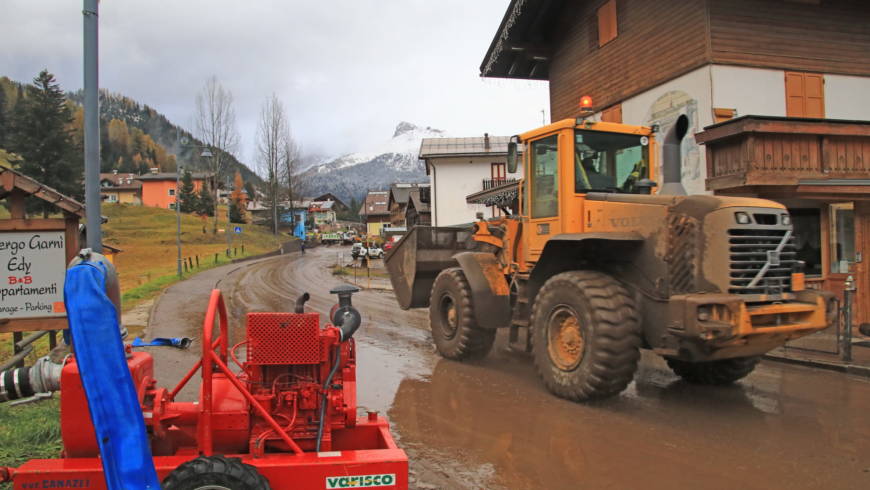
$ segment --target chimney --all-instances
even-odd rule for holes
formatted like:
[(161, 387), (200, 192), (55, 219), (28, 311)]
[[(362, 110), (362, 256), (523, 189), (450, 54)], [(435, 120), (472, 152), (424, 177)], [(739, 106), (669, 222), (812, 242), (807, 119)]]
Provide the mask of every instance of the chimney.
[(491, 145), (490, 144), (490, 140), (489, 135), (490, 134), (486, 133), (484, 135), (484, 146), (485, 150), (490, 150)]
[(149, 169), (151, 174), (158, 174), (159, 172), (159, 168), (157, 167), (153, 167)]
[(663, 184), (659, 192), (661, 195), (686, 195), (686, 192), (681, 182), (681, 141), (688, 131), (689, 121), (686, 115), (684, 114), (679, 116), (664, 138), (662, 156), (662, 164)]

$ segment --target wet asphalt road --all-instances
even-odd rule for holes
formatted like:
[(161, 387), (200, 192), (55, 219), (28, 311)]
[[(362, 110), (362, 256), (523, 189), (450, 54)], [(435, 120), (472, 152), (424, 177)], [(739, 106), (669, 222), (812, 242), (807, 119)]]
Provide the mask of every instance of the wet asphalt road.
[[(390, 291), (364, 291), (353, 298), (365, 319), (357, 337), (359, 404), (362, 410), (377, 410), (388, 414), (395, 435), (411, 459), (412, 488), (479, 489), (870, 489), (870, 383), (866, 379), (801, 367), (765, 362), (750, 376), (731, 387), (699, 387), (682, 382), (655, 356), (645, 355), (635, 381), (621, 396), (593, 404), (576, 404), (553, 397), (539, 384), (529, 358), (505, 351), (499, 344), (489, 358), (477, 363), (459, 363), (439, 358), (430, 343), (426, 310), (400, 311)], [(289, 311), (297, 296), (307, 290), (312, 296), (308, 311), (327, 312), (336, 299), (327, 290), (342, 282), (327, 270), (340, 248), (312, 249), (305, 256), (287, 255), (242, 266), (216, 279), (227, 297), (232, 324), (237, 326), (236, 336), (243, 335), (241, 318), (248, 311)], [(175, 330), (186, 324), (187, 334), (197, 334), (201, 313), (176, 324)], [(166, 306), (155, 313), (172, 315)], [(193, 296), (208, 292), (186, 291)]]

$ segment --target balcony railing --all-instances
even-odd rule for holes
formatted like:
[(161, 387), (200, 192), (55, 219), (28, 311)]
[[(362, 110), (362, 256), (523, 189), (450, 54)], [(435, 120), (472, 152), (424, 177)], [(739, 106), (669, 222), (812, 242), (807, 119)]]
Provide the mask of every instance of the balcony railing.
[(495, 188), (503, 185), (508, 183), (512, 183), (518, 180), (514, 178), (492, 178), (488, 179), (482, 179), (482, 190), (487, 190)]

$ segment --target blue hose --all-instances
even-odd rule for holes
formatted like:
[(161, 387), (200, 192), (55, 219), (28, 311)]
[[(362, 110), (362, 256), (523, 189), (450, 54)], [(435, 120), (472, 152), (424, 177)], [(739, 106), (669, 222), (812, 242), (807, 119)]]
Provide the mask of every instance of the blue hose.
[(100, 451), (107, 488), (113, 490), (161, 489), (154, 466), (141, 408), (128, 366), (115, 308), (105, 291), (106, 273), (103, 265), (97, 262), (83, 262), (67, 270), (64, 288), (64, 297), (76, 360), (79, 369)]

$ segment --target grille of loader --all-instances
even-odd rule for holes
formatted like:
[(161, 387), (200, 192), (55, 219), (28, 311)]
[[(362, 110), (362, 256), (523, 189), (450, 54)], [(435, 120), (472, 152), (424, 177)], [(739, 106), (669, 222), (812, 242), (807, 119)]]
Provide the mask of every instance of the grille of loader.
[(321, 359), (321, 354), (319, 320), (319, 314), (315, 313), (296, 314), (292, 313), (248, 313), (246, 325), (248, 343), (247, 348), (247, 361), (252, 364), (267, 365), (318, 364)]
[[(788, 239), (777, 255), (776, 251), (788, 231), (787, 229), (732, 229), (728, 231), (730, 258), (730, 294), (782, 294), (791, 290), (791, 273), (797, 254), (793, 236)], [(752, 283), (769, 261), (768, 268), (754, 285)]]

